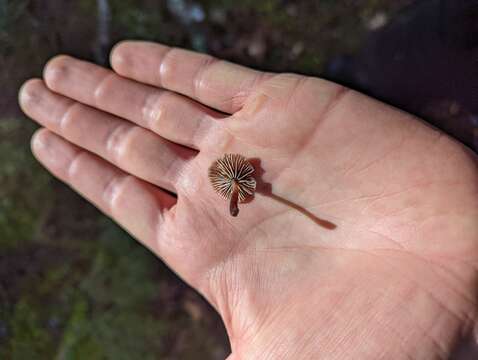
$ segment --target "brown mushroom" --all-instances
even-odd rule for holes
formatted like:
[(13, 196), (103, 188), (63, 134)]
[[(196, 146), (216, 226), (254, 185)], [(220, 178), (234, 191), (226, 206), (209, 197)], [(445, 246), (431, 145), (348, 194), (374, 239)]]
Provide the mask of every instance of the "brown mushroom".
[(230, 199), (230, 212), (231, 216), (237, 216), (239, 212), (238, 206), (238, 202), (244, 202), (250, 196), (252, 196), (256, 188), (256, 181), (253, 176), (254, 168), (246, 158), (238, 154), (226, 154), (214, 162), (209, 169), (209, 179), (215, 191), (221, 196), (226, 199)]

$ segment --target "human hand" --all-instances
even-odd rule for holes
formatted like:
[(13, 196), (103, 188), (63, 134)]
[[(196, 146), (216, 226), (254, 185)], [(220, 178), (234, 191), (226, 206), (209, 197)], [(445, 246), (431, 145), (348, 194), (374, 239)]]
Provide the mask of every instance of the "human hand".
[[(224, 320), (232, 346), (231, 359), (406, 359), (446, 358), (451, 354), (458, 338), (475, 325), (478, 253), (478, 175), (476, 157), (464, 147), (415, 118), (358, 93), (320, 79), (290, 74), (275, 74), (259, 72), (191, 52), (143, 42), (124, 42), (114, 48), (111, 59), (114, 72), (67, 56), (56, 57), (47, 64), (43, 80), (30, 80), (20, 90), (20, 103), (25, 113), (44, 127), (32, 139), (33, 152), (49, 171), (70, 185), (147, 246), (212, 303)], [(238, 153), (254, 160), (258, 190), (253, 200), (240, 206), (240, 215), (233, 219), (228, 212), (228, 204), (213, 191), (207, 176), (209, 165), (225, 153)]]

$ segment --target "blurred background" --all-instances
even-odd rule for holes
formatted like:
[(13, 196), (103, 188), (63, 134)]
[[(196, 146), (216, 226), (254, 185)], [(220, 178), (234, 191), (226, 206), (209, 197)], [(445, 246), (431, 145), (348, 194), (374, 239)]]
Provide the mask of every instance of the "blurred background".
[(108, 66), (108, 52), (112, 45), (122, 39), (144, 39), (193, 49), (263, 70), (286, 71), (322, 76), (344, 83), (423, 117), (472, 147), (477, 145), (478, 83), (478, 8), (475, 0), (426, 1), (400, 0), (259, 0), (77, 0), (0, 0), (0, 288), (0, 359), (224, 359), (230, 351), (225, 331), (219, 318), (200, 296), (182, 282), (161, 262), (71, 190), (54, 179), (35, 162), (29, 150), (29, 138), (36, 127), (19, 112), (16, 97), (21, 83), (31, 77), (39, 77), (46, 61), (55, 54), (65, 53)]

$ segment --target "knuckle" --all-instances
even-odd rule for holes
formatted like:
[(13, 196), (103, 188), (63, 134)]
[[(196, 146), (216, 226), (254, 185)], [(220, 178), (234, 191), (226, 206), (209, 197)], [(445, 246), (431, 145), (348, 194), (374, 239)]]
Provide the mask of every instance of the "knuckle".
[(223, 61), (209, 55), (205, 55), (193, 79), (193, 91), (194, 97), (199, 98), (201, 91), (203, 91), (206, 86), (207, 81), (206, 81), (208, 73), (214, 66), (222, 62)]
[(69, 129), (73, 129), (76, 119), (81, 118), (80, 114), (78, 113), (81, 111), (81, 107), (80, 103), (72, 102), (67, 107), (62, 115), (59, 124), (61, 134), (68, 135)]
[(85, 152), (83, 151), (79, 151), (73, 158), (70, 163), (68, 167), (67, 174), (69, 180), (77, 178), (82, 173), (83, 163), (84, 159), (89, 155)]
[(105, 184), (103, 191), (103, 200), (107, 208), (112, 214), (118, 206), (118, 204), (121, 200), (122, 195), (127, 184), (134, 180), (134, 177), (131, 175), (116, 175)]
[(159, 130), (162, 124), (165, 123), (165, 118), (169, 96), (170, 96), (168, 92), (155, 92), (147, 97), (143, 106), (142, 113), (143, 121), (151, 130), (155, 131)]
[(131, 143), (135, 133), (138, 128), (137, 127), (121, 123), (123, 124), (118, 125), (107, 135), (106, 144), (108, 154), (111, 159), (118, 164), (123, 163), (128, 155), (131, 151), (132, 147)]
[(172, 77), (178, 65), (178, 60), (177, 62), (176, 56), (179, 50), (173, 47), (169, 47), (163, 55), (160, 63), (158, 75), (159, 74), (158, 84), (164, 84), (168, 82), (171, 75)]
[(108, 72), (99, 82), (96, 87), (93, 94), (94, 104), (99, 107), (104, 103), (104, 101), (111, 92), (110, 88), (114, 86), (114, 81), (116, 80), (116, 76), (113, 72)]

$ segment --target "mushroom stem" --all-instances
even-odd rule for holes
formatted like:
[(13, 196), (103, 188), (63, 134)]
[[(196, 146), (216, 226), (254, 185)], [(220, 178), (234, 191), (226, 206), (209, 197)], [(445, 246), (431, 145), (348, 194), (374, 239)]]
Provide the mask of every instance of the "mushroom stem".
[(238, 205), (239, 191), (239, 187), (236, 181), (234, 179), (232, 185), (233, 187), (231, 196), (230, 201), (230, 212), (231, 216), (235, 217), (238, 215), (239, 211)]

